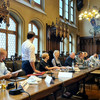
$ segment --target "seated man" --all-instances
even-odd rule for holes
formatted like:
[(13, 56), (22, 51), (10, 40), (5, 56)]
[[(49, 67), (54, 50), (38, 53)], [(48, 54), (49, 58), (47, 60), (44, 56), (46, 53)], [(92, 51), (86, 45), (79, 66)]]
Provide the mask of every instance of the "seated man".
[(98, 61), (99, 61), (99, 59), (98, 54), (95, 53), (94, 55), (90, 56), (89, 60), (94, 63)]
[(5, 50), (2, 48), (0, 48), (0, 80), (5, 79), (9, 79), (10, 78), (18, 75), (18, 73), (12, 75), (10, 71), (8, 71), (6, 67), (4, 62), (2, 61), (5, 60), (7, 54), (6, 50)]
[(42, 71), (46, 71), (54, 69), (60, 69), (60, 68), (56, 66), (54, 67), (49, 67), (48, 63), (47, 62), (49, 58), (49, 57), (48, 53), (43, 53), (42, 56), (42, 60), (40, 62), (39, 70)]
[(75, 58), (77, 62), (77, 64), (83, 64), (84, 62), (82, 58), (82, 52), (80, 50), (75, 57)]
[(75, 65), (76, 64), (75, 55), (76, 54), (72, 52), (67, 58), (65, 61), (65, 66), (72, 66), (73, 61)]
[(86, 52), (84, 52), (84, 60), (87, 60), (88, 58), (88, 53)]

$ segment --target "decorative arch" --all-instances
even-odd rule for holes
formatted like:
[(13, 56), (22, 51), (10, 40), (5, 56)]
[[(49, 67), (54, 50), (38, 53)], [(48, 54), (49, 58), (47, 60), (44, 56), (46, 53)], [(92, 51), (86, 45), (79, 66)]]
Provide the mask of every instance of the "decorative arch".
[(19, 12), (14, 9), (10, 9), (10, 14), (18, 23), (18, 30), (17, 31), (18, 35), (17, 40), (18, 40), (17, 45), (18, 43), (17, 50), (18, 55), (21, 55), (21, 45), (24, 40), (24, 36), (26, 36), (22, 33), (25, 33), (25, 29), (24, 24), (25, 26), (25, 20), (24, 19)]

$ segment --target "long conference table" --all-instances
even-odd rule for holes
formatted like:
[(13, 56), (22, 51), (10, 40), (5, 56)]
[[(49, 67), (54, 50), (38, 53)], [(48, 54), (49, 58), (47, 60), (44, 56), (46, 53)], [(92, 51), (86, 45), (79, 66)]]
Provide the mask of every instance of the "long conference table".
[[(45, 82), (43, 78), (42, 81), (37, 85), (29, 85), (28, 89), (27, 90), (27, 91), (30, 95), (31, 96), (31, 100), (37, 100), (47, 96), (56, 91), (60, 89), (61, 89), (62, 84), (67, 87), (68, 86), (71, 84), (81, 81), (84, 79), (86, 79), (90, 73), (91, 72), (100, 68), (100, 67), (90, 67), (87, 69), (83, 69), (77, 72), (73, 73), (73, 77), (69, 79), (63, 80), (55, 79), (54, 84), (50, 84), (50, 86), (48, 86)], [(18, 95), (11, 95), (9, 94), (9, 90), (1, 91), (0, 89), (0, 100), (29, 100), (29, 96), (25, 93), (22, 93)], [(54, 75), (56, 77), (58, 77), (58, 72), (55, 72)], [(6, 82), (9, 83), (9, 81)], [(85, 90), (84, 91), (85, 93)]]

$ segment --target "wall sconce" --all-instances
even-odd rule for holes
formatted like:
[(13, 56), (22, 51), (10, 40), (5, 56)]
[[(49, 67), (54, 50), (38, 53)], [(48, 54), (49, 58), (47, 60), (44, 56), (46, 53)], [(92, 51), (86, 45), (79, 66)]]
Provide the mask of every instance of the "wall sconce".
[(4, 1), (6, 0), (0, 0), (0, 22), (1, 24), (3, 20), (5, 24), (6, 22), (7, 26), (9, 26), (9, 8), (10, 4), (9, 0)]

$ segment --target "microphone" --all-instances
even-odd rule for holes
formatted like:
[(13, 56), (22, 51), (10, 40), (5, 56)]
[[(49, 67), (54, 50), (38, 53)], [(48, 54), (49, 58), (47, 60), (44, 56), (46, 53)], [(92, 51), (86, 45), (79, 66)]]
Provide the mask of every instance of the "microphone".
[(18, 88), (17, 81), (15, 77), (16, 86), (15, 84), (16, 88), (9, 91), (9, 94), (13, 95), (17, 95), (21, 93), (22, 93), (23, 88)]
[[(13, 78), (15, 79), (16, 85), (15, 84), (16, 88), (9, 91), (9, 94), (13, 95), (17, 95), (23, 92), (21, 91), (24, 89), (16, 87), (18, 86), (17, 83), (17, 77)], [(13, 68), (14, 66), (14, 55), (13, 57)]]

